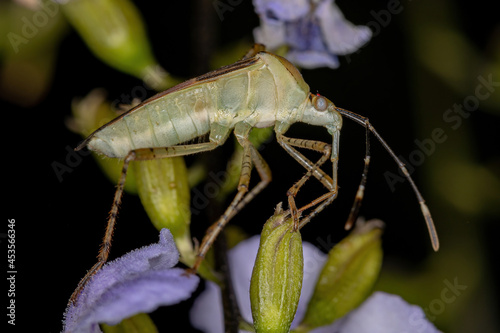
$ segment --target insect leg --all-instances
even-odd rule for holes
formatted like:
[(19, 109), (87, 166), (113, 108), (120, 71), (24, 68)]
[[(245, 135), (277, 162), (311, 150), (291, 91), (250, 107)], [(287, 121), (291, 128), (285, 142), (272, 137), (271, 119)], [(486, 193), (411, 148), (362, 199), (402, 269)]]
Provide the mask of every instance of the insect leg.
[(126, 174), (130, 161), (140, 161), (182, 156), (207, 151), (215, 149), (218, 145), (217, 141), (204, 143), (157, 148), (147, 148), (137, 149), (130, 152), (125, 159), (120, 180), (118, 184), (108, 222), (108, 224), (103, 242), (99, 256), (99, 261), (105, 262), (108, 257), (111, 244), (111, 240), (122, 194), (125, 183)]
[[(223, 228), (236, 213), (240, 210), (258, 194), (271, 180), (271, 171), (264, 159), (260, 155), (257, 150), (246, 137), (239, 137), (237, 134), (237, 138), (243, 149), (243, 153), (242, 164), (238, 188), (238, 192), (225, 212), (215, 223), (210, 226), (205, 235), (199, 248), (196, 260), (193, 266), (189, 271), (194, 274), (197, 271), (210, 247)], [(250, 174), (252, 169), (252, 165), (255, 165), (261, 180), (249, 193)]]
[(121, 201), (126, 178), (126, 176), (130, 161), (133, 160), (133, 152), (130, 152), (125, 159), (115, 193), (112, 206), (108, 218), (107, 226), (99, 252), (98, 257), (98, 261), (86, 274), (80, 281), (77, 287), (70, 298), (70, 303), (75, 302), (77, 297), (83, 289), (83, 288), (89, 280), (106, 262), (110, 252), (111, 242), (119, 206)]
[(324, 195), (311, 202), (311, 204), (316, 204), (324, 200), (326, 200), (314, 209), (311, 213), (304, 218), (300, 220), (298, 229), (299, 228), (300, 229), (325, 208), (332, 203), (335, 199), (338, 193), (334, 192), (329, 192)]
[[(295, 140), (300, 141), (299, 140), (290, 138), (280, 135), (278, 137), (278, 141), (283, 148), (307, 170), (311, 170), (313, 176), (319, 180), (324, 186), (330, 190), (334, 189), (333, 182), (332, 178), (321, 169), (317, 167), (307, 158), (294, 148), (291, 146), (297, 146)], [(329, 145), (320, 141), (321, 144)], [(308, 141), (306, 140), (300, 140), (301, 141)], [(321, 149), (319, 152), (323, 152)]]
[(342, 115), (354, 121), (368, 129), (380, 142), (397, 164), (410, 184), (419, 202), (422, 213), (425, 219), (431, 240), (433, 248), (436, 252), (439, 248), (439, 241), (432, 217), (423, 197), (417, 187), (410, 175), (404, 164), (396, 155), (393, 151), (371, 124), (367, 118), (350, 111), (337, 107), (334, 109)]
[(252, 159), (261, 180), (251, 191), (244, 196), (239, 204), (235, 208), (231, 217), (238, 213), (243, 207), (247, 204), (261, 191), (266, 187), (271, 180), (272, 174), (270, 169), (267, 163), (263, 158), (255, 147), (250, 143), (251, 147), (252, 155)]
[[(305, 218), (300, 220), (298, 228), (300, 229), (327, 206), (335, 199), (337, 195), (337, 191), (334, 190), (333, 181), (323, 170), (317, 168), (317, 165), (315, 165), (295, 149), (288, 145), (284, 146), (285, 150), (298, 161), (302, 165), (307, 169), (314, 171), (313, 175), (319, 180), (331, 191), (314, 200), (310, 203), (297, 211), (299, 212), (305, 208), (306, 209), (315, 205), (322, 201), (327, 200), (319, 206)], [(304, 176), (307, 177), (308, 173)]]
[(129, 153), (124, 160), (123, 168), (121, 173), (108, 219), (107, 226), (98, 257), (98, 262), (91, 268), (80, 282), (70, 298), (70, 302), (74, 302), (83, 288), (90, 279), (106, 262), (109, 256), (113, 234), (119, 207), (121, 200), (125, 183), (128, 168), (131, 161), (148, 160), (187, 155), (212, 150), (222, 143), (212, 141), (204, 143), (157, 148), (146, 148), (134, 150)]
[[(297, 210), (294, 199), (296, 195), (305, 182), (313, 175), (331, 192), (331, 199), (327, 199), (328, 204), (334, 200), (337, 193), (336, 168), (334, 165), (334, 172), (333, 179), (328, 176), (320, 167), (332, 154), (332, 146), (326, 143), (319, 141), (295, 139), (286, 137), (282, 135), (277, 136), (278, 141), (287, 152), (309, 171), (297, 182), (287, 192), (289, 204), (292, 216), (294, 218), (295, 228), (299, 228), (299, 222), (297, 216)], [(310, 161), (294, 148), (292, 146), (309, 149), (322, 153), (324, 155), (314, 164)], [(320, 211), (326, 207), (325, 202), (315, 209)], [(337, 156), (336, 149), (335, 147), (335, 156)], [(336, 157), (333, 162), (336, 163)]]

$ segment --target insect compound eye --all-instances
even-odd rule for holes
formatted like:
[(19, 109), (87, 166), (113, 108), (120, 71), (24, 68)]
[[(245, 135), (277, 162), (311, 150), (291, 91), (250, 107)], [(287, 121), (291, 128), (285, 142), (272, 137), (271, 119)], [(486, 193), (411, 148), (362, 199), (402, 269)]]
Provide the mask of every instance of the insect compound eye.
[(314, 106), (317, 111), (324, 111), (327, 109), (328, 105), (328, 104), (325, 98), (321, 96), (315, 96), (314, 100), (313, 101)]

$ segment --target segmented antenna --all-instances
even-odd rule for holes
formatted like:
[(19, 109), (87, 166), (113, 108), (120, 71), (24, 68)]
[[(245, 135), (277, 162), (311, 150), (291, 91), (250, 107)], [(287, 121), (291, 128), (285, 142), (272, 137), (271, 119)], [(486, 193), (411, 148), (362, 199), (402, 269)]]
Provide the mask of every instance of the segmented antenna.
[(360, 184), (357, 191), (353, 205), (350, 212), (349, 216), (345, 225), (345, 230), (350, 230), (354, 224), (358, 216), (362, 201), (364, 196), (364, 192), (366, 184), (370, 160), (371, 159), (370, 154), (370, 145), (369, 136), (370, 132), (368, 127), (364, 127), (366, 128), (366, 149), (364, 161), (365, 162)]
[[(350, 111), (341, 108), (335, 107), (335, 110), (345, 117), (354, 121), (363, 126), (375, 136), (397, 164), (410, 184), (415, 194), (420, 205), (421, 210), (426, 222), (428, 230), (434, 251), (439, 250), (439, 241), (436, 229), (432, 217), (423, 197), (414, 182), (405, 166), (385, 141), (370, 123), (368, 118), (362, 116)], [(366, 174), (368, 167), (369, 160), (365, 159), (365, 166), (362, 178), (351, 213), (346, 224), (346, 228), (349, 228), (352, 224), (356, 216), (360, 206), (366, 180)], [(367, 140), (367, 154), (369, 152), (368, 139)]]

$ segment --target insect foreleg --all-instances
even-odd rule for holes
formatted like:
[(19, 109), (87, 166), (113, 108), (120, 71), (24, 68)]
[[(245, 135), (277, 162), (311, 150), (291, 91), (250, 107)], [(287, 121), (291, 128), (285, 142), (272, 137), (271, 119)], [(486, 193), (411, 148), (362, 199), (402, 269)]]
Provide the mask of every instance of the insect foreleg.
[(300, 229), (325, 208), (334, 201), (337, 195), (337, 192), (329, 192), (314, 200), (310, 203), (310, 205), (314, 205), (324, 200), (321, 204), (317, 207), (308, 215), (304, 218), (300, 220), (298, 229), (299, 228)]
[[(333, 158), (334, 166), (333, 178), (330, 178), (320, 167), (332, 154), (332, 146), (326, 143), (319, 141), (296, 139), (286, 137), (282, 135), (277, 135), (278, 141), (287, 152), (309, 171), (297, 182), (291, 187), (287, 193), (291, 213), (295, 224), (294, 228), (299, 228), (299, 224), (295, 202), (295, 196), (303, 185), (313, 174), (330, 192), (331, 197), (325, 202), (318, 206), (312, 214), (315, 215), (327, 206), (326, 202), (330, 203), (335, 199), (337, 192), (337, 184), (336, 165), (338, 153), (337, 154), (338, 148), (334, 147), (335, 157)], [(313, 150), (321, 153), (324, 155), (314, 164), (294, 148), (292, 146)]]
[(321, 169), (314, 167), (314, 163), (313, 163), (307, 158), (294, 148), (293, 149), (292, 144), (288, 143), (293, 141), (296, 139), (292, 139), (282, 136), (278, 137), (278, 141), (283, 148), (301, 165), (308, 170), (312, 170), (314, 177), (318, 179), (327, 189), (332, 190), (333, 188), (333, 182), (332, 178)]

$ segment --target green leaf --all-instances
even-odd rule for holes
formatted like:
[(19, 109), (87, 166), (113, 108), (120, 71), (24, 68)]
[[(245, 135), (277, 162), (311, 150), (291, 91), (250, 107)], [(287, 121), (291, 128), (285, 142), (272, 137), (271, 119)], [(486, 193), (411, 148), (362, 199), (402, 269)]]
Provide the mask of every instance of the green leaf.
[(355, 308), (364, 301), (373, 287), (379, 274), (383, 257), (381, 245), (382, 223), (378, 220), (372, 220), (365, 223), (357, 223), (356, 228), (345, 238), (330, 250), (327, 261), (319, 277), (312, 297), (310, 301), (304, 318), (297, 331), (306, 331), (310, 329), (331, 324), (336, 320)]

